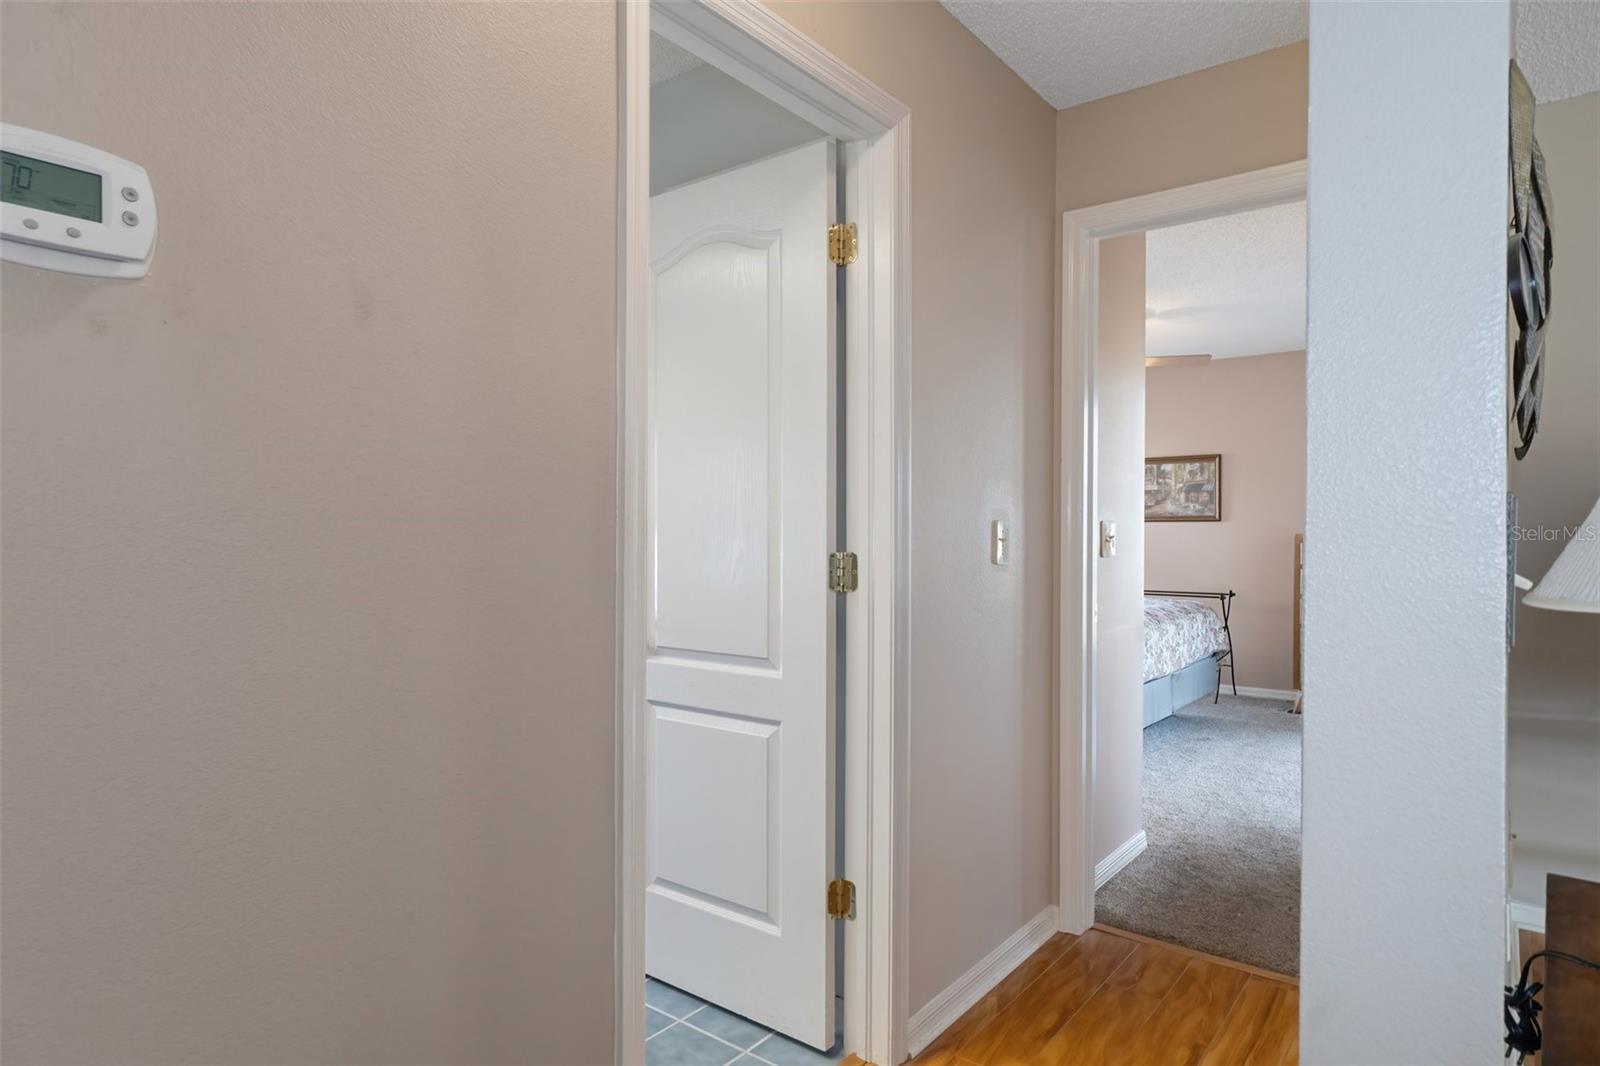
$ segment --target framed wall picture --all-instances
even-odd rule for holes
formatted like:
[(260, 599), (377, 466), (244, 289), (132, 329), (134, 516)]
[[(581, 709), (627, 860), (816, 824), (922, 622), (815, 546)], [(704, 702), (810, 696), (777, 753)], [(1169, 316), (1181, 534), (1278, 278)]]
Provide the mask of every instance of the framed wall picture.
[(1145, 463), (1145, 521), (1150, 522), (1199, 521), (1221, 521), (1222, 470), (1221, 454), (1146, 458)]

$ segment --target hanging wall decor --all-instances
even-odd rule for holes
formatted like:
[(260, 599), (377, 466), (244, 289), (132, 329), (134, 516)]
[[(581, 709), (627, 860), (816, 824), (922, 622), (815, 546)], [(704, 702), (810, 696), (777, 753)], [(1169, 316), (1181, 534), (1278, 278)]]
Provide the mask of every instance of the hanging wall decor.
[(1535, 102), (1533, 93), (1515, 60), (1510, 65), (1510, 170), (1513, 210), (1508, 247), (1508, 291), (1519, 331), (1512, 354), (1512, 378), (1517, 444), (1513, 452), (1519, 461), (1526, 456), (1539, 426), (1545, 371), (1545, 333), (1551, 309), (1550, 281), (1553, 258), (1551, 193), (1542, 153), (1534, 133)]
[(1221, 454), (1145, 458), (1145, 522), (1221, 521)]

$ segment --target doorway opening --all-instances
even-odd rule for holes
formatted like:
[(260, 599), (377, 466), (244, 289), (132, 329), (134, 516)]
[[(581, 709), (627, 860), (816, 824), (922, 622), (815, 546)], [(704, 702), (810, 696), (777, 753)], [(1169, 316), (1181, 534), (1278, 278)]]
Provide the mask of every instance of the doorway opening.
[[(759, 5), (675, 4), (622, 6), (619, 258), (622, 556), (619, 562), (619, 790), (617, 1060), (625, 1062), (836, 1062), (847, 1054), (895, 1062), (904, 1043), (904, 946), (895, 935), (904, 906), (905, 394), (908, 113)], [(845, 254), (842, 223), (854, 223), (855, 262)]]
[(1298, 163), (1067, 213), (1063, 227), (1063, 412), (1084, 411), (1084, 432), (1062, 441), (1061, 913), (1063, 928), (1076, 933), (1097, 923), (1281, 975), (1298, 972), (1300, 689), (1298, 666), (1299, 559), (1305, 507), (1304, 164)]
[(1120, 236), (1100, 243), (1098, 388), (1102, 422), (1098, 453), (1100, 522), (1122, 520), (1116, 555), (1098, 555), (1096, 917), (1099, 923), (1291, 977), (1298, 973), (1301, 725), (1294, 671), (1296, 548), (1305, 517), (1305, 202), (1300, 200)]
[(844, 797), (837, 692), (848, 665), (836, 592), (819, 579), (818, 565), (842, 539), (837, 323), (843, 310), (824, 235), (839, 213), (837, 143), (824, 132), (657, 33), (651, 36), (650, 199), (651, 311), (647, 370), (648, 614), (644, 697), (649, 850), (646, 893), (646, 1063), (836, 1061), (842, 1058), (843, 924), (819, 905), (842, 862)]

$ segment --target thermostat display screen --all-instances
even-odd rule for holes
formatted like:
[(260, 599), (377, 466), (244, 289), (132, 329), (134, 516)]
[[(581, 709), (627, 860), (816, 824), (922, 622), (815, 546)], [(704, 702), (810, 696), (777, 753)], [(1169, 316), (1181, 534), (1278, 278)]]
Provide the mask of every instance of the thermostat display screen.
[(102, 179), (100, 175), (5, 151), (0, 151), (0, 201), (60, 214), (98, 223), (102, 221)]

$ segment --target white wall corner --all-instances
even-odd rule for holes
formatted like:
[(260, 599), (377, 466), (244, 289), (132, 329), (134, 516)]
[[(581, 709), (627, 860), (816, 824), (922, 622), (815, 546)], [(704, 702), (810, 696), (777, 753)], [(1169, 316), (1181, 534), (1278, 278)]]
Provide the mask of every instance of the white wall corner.
[(1096, 891), (1108, 882), (1125, 867), (1147, 849), (1147, 839), (1145, 830), (1141, 830), (1095, 865), (1095, 885)]
[(1545, 930), (1545, 907), (1534, 904), (1519, 902), (1514, 900), (1507, 903), (1511, 924), (1514, 930), (1523, 930), (1543, 934)]
[(1051, 904), (916, 1012), (908, 1022), (907, 1043), (910, 1056), (917, 1055), (1057, 932), (1057, 907)]

